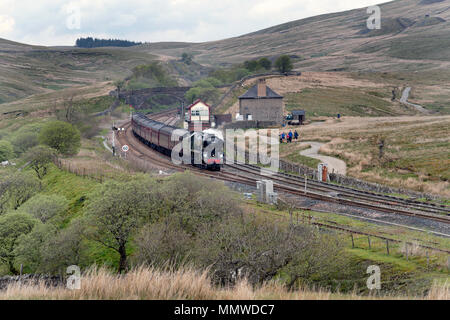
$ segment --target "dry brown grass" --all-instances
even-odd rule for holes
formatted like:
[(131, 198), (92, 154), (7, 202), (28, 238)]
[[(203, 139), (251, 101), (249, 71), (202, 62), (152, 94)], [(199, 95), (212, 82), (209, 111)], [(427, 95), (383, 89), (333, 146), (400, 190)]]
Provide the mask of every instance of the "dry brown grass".
[[(36, 286), (26, 286), (14, 285), (10, 286), (4, 291), (0, 292), (0, 300), (138, 300), (261, 300), (265, 299), (276, 300), (320, 300), (343, 299), (404, 299), (408, 297), (384, 296), (359, 296), (354, 293), (345, 295), (336, 294), (323, 290), (312, 290), (302, 289), (291, 292), (278, 282), (269, 282), (257, 288), (251, 287), (245, 279), (233, 287), (217, 288), (212, 285), (207, 271), (199, 271), (188, 267), (178, 270), (161, 271), (152, 268), (140, 267), (124, 275), (119, 276), (111, 273), (105, 269), (91, 269), (82, 277), (80, 290), (70, 290), (63, 288), (48, 288), (42, 283)], [(450, 298), (450, 292), (449, 283), (439, 286), (435, 284), (430, 291), (429, 295), (421, 299), (435, 299), (446, 300)]]
[[(438, 194), (446, 197), (450, 196), (449, 169), (449, 152), (450, 140), (449, 136), (450, 116), (404, 116), (402, 117), (387, 117), (371, 118), (345, 117), (340, 120), (328, 120), (325, 124), (304, 126), (300, 128), (300, 140), (305, 141), (322, 141), (327, 143), (321, 147), (320, 152), (327, 155), (336, 156), (344, 160), (348, 167), (347, 174), (359, 178), (378, 183), (430, 193)], [(385, 138), (385, 158), (380, 162), (378, 156), (378, 142), (381, 138)]]

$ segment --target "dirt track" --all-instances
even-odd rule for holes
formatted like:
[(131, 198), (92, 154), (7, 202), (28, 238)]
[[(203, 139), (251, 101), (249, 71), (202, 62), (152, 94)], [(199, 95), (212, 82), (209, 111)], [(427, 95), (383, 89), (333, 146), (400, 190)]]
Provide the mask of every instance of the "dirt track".
[(332, 157), (318, 154), (318, 152), (323, 143), (317, 142), (311, 142), (307, 141), (309, 142), (304, 142), (304, 144), (308, 144), (312, 147), (302, 151), (300, 151), (300, 156), (301, 155), (313, 158), (318, 159), (328, 164), (330, 172), (340, 173), (338, 174), (346, 175), (347, 166), (345, 162), (339, 159)]

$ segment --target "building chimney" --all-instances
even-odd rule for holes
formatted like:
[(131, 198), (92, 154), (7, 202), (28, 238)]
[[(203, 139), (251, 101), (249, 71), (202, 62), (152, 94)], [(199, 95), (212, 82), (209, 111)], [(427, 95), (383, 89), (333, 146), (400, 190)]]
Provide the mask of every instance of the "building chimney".
[(265, 79), (261, 79), (258, 81), (257, 88), (257, 93), (258, 97), (266, 97), (266, 83)]

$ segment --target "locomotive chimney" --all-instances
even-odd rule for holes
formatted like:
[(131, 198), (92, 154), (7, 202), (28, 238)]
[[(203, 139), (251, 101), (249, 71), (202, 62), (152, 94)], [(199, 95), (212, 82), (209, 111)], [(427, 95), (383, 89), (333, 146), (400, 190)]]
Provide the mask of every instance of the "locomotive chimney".
[(266, 83), (265, 79), (261, 79), (258, 81), (257, 88), (257, 93), (258, 97), (266, 97)]

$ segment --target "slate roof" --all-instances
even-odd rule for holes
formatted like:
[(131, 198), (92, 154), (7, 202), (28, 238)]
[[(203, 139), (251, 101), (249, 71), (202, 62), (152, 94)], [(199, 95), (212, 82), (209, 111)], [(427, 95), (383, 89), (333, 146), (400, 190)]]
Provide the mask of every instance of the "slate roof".
[(258, 91), (257, 86), (259, 85), (254, 85), (253, 87), (249, 89), (246, 93), (239, 97), (239, 99), (269, 99), (273, 98), (278, 99), (282, 99), (283, 97), (275, 92), (270, 88), (267, 85), (266, 88), (266, 96), (262, 97), (259, 97), (258, 95)]
[(211, 106), (204, 102), (200, 99), (198, 99), (195, 101), (185, 109), (188, 110), (192, 108), (194, 106), (201, 102), (202, 103), (209, 108), (211, 108)]
[(291, 112), (293, 116), (304, 115), (305, 115), (305, 111), (303, 110), (292, 110)]

